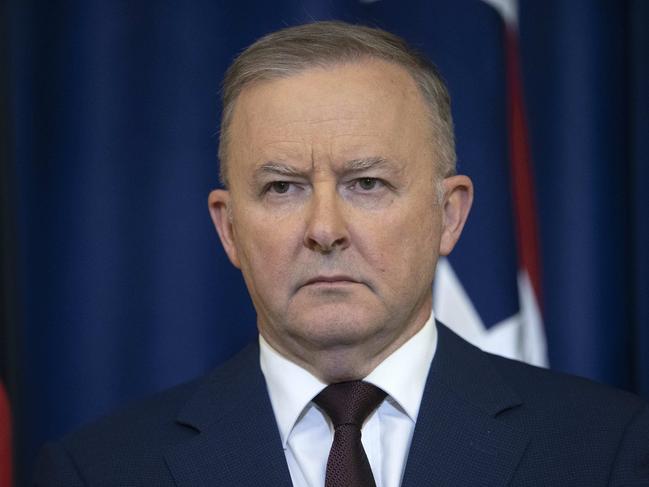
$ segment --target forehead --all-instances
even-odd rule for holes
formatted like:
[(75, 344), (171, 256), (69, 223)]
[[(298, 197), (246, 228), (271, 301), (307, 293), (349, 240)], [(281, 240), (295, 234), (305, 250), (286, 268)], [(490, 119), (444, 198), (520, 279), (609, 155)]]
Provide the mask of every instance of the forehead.
[(384, 153), (364, 155), (400, 156), (408, 157), (407, 152), (420, 151), (430, 145), (430, 125), (427, 108), (418, 87), (408, 72), (396, 64), (375, 60), (367, 60), (362, 62), (341, 64), (325, 67), (311, 68), (289, 77), (260, 82), (245, 88), (236, 103), (230, 128), (231, 156), (237, 166), (242, 161), (260, 160), (280, 156), (303, 158), (308, 154), (312, 157), (364, 156), (356, 152), (379, 151)]

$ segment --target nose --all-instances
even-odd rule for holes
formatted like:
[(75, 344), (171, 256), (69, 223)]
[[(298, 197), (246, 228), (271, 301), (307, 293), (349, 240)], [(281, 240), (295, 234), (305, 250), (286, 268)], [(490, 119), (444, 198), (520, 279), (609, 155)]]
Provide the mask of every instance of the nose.
[(339, 197), (334, 187), (330, 189), (314, 190), (309, 209), (303, 245), (312, 250), (323, 254), (327, 254), (335, 250), (343, 250), (348, 247), (350, 241), (345, 216), (340, 205)]

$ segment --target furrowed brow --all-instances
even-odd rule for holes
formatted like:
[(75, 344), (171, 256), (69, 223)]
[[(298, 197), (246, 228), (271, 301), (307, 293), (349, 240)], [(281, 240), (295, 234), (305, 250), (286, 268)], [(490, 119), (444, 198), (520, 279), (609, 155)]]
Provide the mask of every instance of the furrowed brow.
[(255, 171), (256, 176), (260, 177), (267, 174), (284, 176), (299, 177), (303, 177), (305, 173), (295, 168), (285, 164), (274, 162), (267, 162), (257, 168)]
[(386, 166), (390, 166), (390, 161), (382, 157), (367, 157), (369, 158), (353, 159), (355, 160), (346, 161), (343, 166), (343, 170), (350, 173), (361, 172), (370, 169), (380, 168)]

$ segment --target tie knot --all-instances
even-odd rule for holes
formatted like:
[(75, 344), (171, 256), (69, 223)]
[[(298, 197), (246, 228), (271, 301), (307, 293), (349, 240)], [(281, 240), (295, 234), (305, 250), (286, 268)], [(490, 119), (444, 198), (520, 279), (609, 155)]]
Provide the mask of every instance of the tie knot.
[(344, 424), (354, 424), (360, 429), (365, 420), (386, 396), (386, 392), (371, 384), (360, 381), (351, 381), (332, 384), (328, 386), (312, 400), (330, 417), (335, 429)]

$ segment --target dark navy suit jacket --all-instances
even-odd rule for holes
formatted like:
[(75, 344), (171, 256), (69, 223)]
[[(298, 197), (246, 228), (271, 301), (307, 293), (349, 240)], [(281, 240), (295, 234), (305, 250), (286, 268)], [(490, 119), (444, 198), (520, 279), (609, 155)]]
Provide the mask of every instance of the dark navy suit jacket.
[[(471, 346), (439, 323), (439, 341), (424, 393), (403, 480), (403, 486), (607, 486), (649, 486), (649, 406), (635, 396), (584, 380), (551, 372), (488, 354)], [(81, 430), (43, 449), (36, 475), (36, 486), (241, 486), (288, 486), (292, 484), (258, 358), (258, 346), (252, 345), (207, 377), (175, 388)]]

